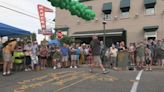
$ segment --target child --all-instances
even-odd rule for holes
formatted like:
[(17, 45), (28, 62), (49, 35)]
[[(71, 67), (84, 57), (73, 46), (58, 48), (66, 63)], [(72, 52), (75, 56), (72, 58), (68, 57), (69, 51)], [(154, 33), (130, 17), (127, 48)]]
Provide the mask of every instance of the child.
[(39, 54), (40, 54), (39, 57), (40, 55), (40, 60), (41, 70), (45, 69), (46, 64), (47, 60), (48, 50), (47, 46), (43, 45), (40, 47)]
[(72, 45), (71, 49), (70, 47), (71, 57), (71, 64), (70, 68), (73, 68), (74, 65), (74, 68), (77, 68), (76, 64), (77, 65), (76, 63), (77, 59), (76, 50), (77, 50), (75, 46), (76, 45)]
[(151, 51), (147, 46), (145, 50), (145, 55), (146, 67), (146, 71), (149, 70), (151, 71), (152, 70), (151, 65), (152, 58), (151, 57)]
[(15, 71), (19, 71), (23, 69), (23, 65), (24, 61), (23, 63), (24, 59), (24, 54), (21, 46), (17, 46), (16, 49), (13, 54), (14, 63), (15, 67)]
[(87, 59), (89, 66), (90, 68), (93, 60), (92, 52), (90, 47), (89, 45), (89, 49)]
[(60, 68), (61, 68), (61, 64), (60, 59), (61, 61), (61, 55), (60, 48), (58, 47), (56, 47), (56, 49), (52, 57), (53, 61), (53, 67), (54, 65), (53, 69)]

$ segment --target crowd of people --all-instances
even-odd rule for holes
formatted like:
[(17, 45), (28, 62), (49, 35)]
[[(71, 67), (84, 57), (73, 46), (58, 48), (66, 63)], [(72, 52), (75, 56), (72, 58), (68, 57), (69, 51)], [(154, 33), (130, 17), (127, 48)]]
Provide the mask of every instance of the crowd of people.
[[(109, 57), (111, 64), (114, 69), (117, 68), (117, 59), (118, 61), (117, 57), (118, 53), (123, 51), (127, 53), (130, 65), (131, 67), (132, 65), (134, 69), (139, 69), (152, 70), (152, 65), (159, 66), (160, 66), (164, 67), (164, 39), (162, 40), (156, 40), (148, 39), (150, 40), (145, 40), (135, 43), (131, 43), (127, 46), (125, 46), (125, 43), (123, 41), (119, 43), (118, 42), (115, 46), (115, 44), (112, 44), (112, 45), (108, 50), (106, 54), (107, 57)], [(143, 67), (146, 66), (146, 68)]]
[[(63, 68), (77, 68), (82, 64), (88, 64), (90, 68), (90, 72), (93, 72), (93, 69), (95, 65), (99, 65), (103, 72), (103, 74), (107, 72), (103, 63), (104, 62), (108, 62), (110, 67), (114, 69), (118, 68), (117, 62), (118, 64), (118, 53), (123, 51), (127, 53), (128, 53), (128, 57), (129, 59), (130, 65), (135, 67), (136, 68), (148, 70), (152, 70), (152, 65), (156, 65), (163, 66), (164, 68), (164, 40), (151, 40), (151, 39), (147, 41), (146, 40), (136, 43), (130, 43), (127, 47), (124, 42), (124, 41), (111, 44), (111, 47), (104, 49), (105, 51), (104, 56), (106, 56), (108, 60), (104, 61), (103, 62), (102, 53), (104, 47), (105, 47), (103, 43), (99, 41), (97, 36), (93, 36), (92, 38), (93, 38), (90, 44), (85, 44), (73, 43), (70, 45), (63, 43), (63, 45), (62, 46), (52, 45), (54, 44), (49, 45), (46, 40), (42, 42), (39, 46), (36, 41), (33, 42), (29, 41), (25, 44), (22, 44), (22, 42), (19, 42), (14, 39), (8, 41), (3, 44), (2, 53), (3, 51), (3, 62), (4, 60), (3, 69), (3, 75), (10, 75), (12, 70), (14, 69), (16, 71), (23, 70), (27, 71), (36, 70), (43, 70), (47, 67), (51, 67), (52, 69)], [(143, 67), (146, 66), (146, 68)]]

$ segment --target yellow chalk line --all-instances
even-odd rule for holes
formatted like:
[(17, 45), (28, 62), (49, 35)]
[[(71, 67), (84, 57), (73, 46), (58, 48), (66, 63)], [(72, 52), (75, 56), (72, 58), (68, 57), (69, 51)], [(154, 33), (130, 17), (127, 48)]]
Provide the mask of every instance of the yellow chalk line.
[(65, 89), (75, 85), (79, 83), (89, 79), (99, 74), (99, 73), (86, 77), (84, 77), (84, 78), (80, 80), (75, 82), (63, 87), (56, 90), (53, 92), (58, 92)]
[(74, 72), (71, 74), (67, 72), (68, 74), (62, 76), (58, 76), (57, 78), (57, 75), (64, 73), (67, 73), (65, 72), (61, 72), (63, 73), (58, 73), (52, 74), (49, 76), (52, 77), (52, 78), (46, 81), (44, 81), (36, 83), (25, 85), (26, 84), (22, 85), (20, 85), (22, 86), (18, 88), (13, 91), (16, 92), (20, 90), (22, 90), (22, 91), (27, 89), (30, 88), (34, 88), (42, 86), (47, 83), (57, 80), (58, 80), (65, 77), (70, 76), (76, 75), (82, 72), (77, 73), (79, 72)]
[[(64, 83), (66, 83), (70, 81), (74, 80), (80, 77), (86, 77), (90, 75), (90, 74), (85, 73), (83, 74), (79, 74), (81, 75), (77, 76), (78, 74), (75, 75), (69, 78), (67, 78), (63, 80), (57, 81), (59, 82), (52, 83), (52, 85), (56, 84), (59, 85), (64, 85)], [(80, 73), (81, 73), (81, 72), (80, 71)]]
[(23, 80), (22, 82), (18, 82), (18, 84), (22, 84), (20, 85), (28, 83), (35, 81), (40, 81), (48, 77), (49, 76), (55, 75), (55, 76), (66, 73), (70, 72), (71, 71), (68, 71), (64, 72), (52, 73), (39, 77), (27, 80)]

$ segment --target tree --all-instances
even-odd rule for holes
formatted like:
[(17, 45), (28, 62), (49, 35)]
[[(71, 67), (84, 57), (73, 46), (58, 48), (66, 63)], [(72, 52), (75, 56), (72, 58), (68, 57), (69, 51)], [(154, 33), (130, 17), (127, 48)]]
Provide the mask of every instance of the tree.
[(60, 39), (61, 44), (65, 43), (70, 45), (71, 44), (72, 44), (74, 40), (73, 39), (73, 38), (65, 35), (64, 34), (62, 39)]

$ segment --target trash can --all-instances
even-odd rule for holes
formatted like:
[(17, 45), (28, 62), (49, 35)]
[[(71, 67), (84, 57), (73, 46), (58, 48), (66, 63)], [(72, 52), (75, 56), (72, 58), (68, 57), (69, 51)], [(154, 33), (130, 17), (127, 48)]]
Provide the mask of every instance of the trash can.
[(117, 61), (117, 67), (121, 69), (122, 70), (126, 70), (128, 68), (129, 58), (129, 53), (126, 51), (120, 51), (118, 52)]

